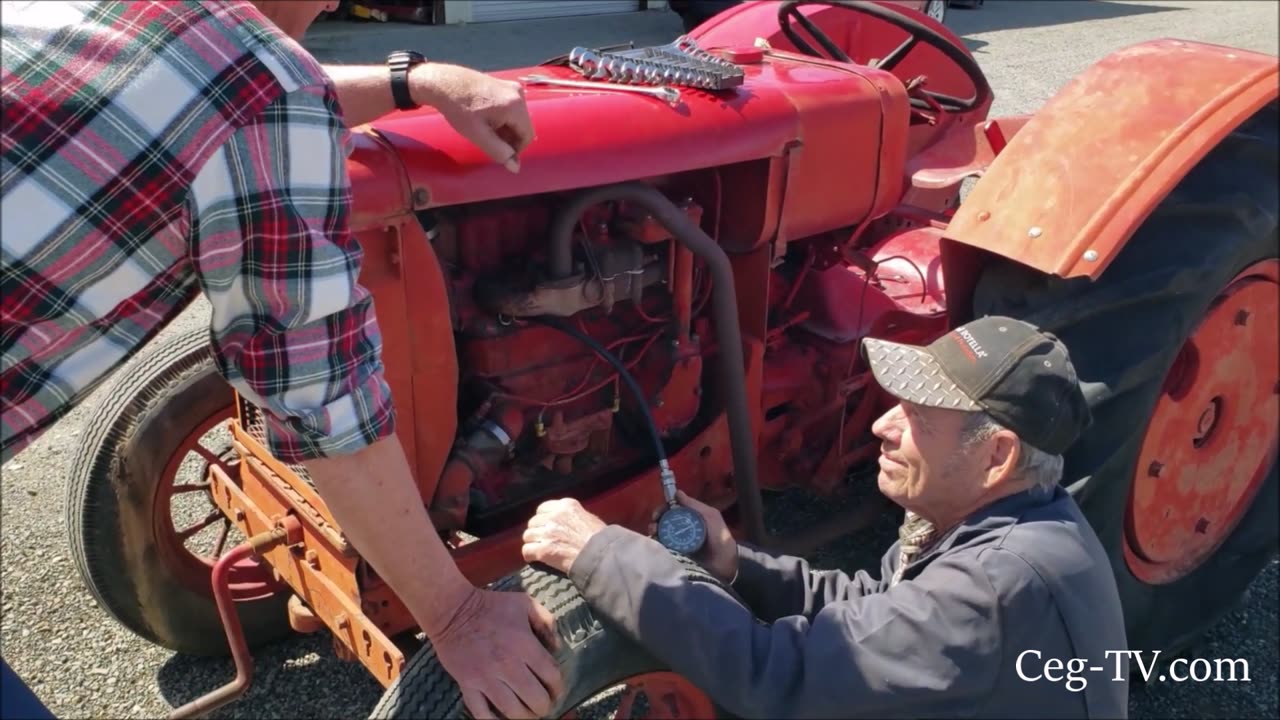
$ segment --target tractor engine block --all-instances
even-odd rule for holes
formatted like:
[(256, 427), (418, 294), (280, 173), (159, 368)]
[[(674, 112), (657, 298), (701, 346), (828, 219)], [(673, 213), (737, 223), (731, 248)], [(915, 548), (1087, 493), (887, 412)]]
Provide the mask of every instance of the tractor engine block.
[(708, 278), (689, 253), (653, 224), (614, 205), (592, 208), (578, 221), (574, 234), (574, 273), (569, 277), (551, 277), (547, 262), (552, 203), (525, 199), (439, 212), (434, 243), (446, 274), (459, 367), (459, 434), (431, 504), (433, 519), (440, 529), (483, 529), (506, 522), (541, 499), (606, 478), (610, 473), (653, 460), (644, 414), (614, 365), (580, 339), (539, 321), (551, 316), (605, 346), (638, 382), (660, 436), (675, 439), (694, 425), (701, 408), (703, 351), (696, 314), (711, 296)]

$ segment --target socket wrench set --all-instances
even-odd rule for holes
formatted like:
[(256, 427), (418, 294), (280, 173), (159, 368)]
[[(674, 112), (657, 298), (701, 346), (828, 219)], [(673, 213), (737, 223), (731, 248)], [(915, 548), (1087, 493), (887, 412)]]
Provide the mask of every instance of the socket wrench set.
[(638, 84), (679, 86), (709, 90), (727, 90), (741, 85), (744, 81), (744, 73), (741, 67), (703, 50), (692, 38), (681, 36), (668, 45), (611, 51), (602, 51), (576, 47), (569, 53), (569, 65), (586, 79), (633, 85)]

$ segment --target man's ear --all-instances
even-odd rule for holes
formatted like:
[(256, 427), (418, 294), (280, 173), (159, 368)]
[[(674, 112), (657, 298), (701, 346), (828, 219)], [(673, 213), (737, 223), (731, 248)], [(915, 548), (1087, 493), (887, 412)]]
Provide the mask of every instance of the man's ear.
[(998, 431), (991, 439), (985, 469), (986, 477), (986, 487), (995, 487), (1011, 478), (1020, 459), (1021, 451), (1021, 441), (1012, 431)]

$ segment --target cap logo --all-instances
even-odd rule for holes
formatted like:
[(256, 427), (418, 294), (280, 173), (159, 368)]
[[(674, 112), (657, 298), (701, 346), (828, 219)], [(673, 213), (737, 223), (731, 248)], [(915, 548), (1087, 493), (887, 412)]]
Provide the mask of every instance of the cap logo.
[(966, 328), (961, 327), (955, 331), (964, 340), (968, 347), (972, 350), (972, 354), (977, 358), (983, 358), (988, 357), (988, 353), (983, 349), (981, 345)]

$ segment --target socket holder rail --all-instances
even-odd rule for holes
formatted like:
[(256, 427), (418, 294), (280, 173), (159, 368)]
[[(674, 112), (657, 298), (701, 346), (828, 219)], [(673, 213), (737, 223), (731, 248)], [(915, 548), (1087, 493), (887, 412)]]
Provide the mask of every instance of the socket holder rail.
[(668, 45), (608, 51), (576, 47), (570, 53), (568, 57), (570, 67), (587, 79), (622, 84), (638, 84), (680, 86), (714, 91), (732, 89), (743, 84), (746, 75), (741, 67), (704, 50), (691, 38), (683, 35)]

